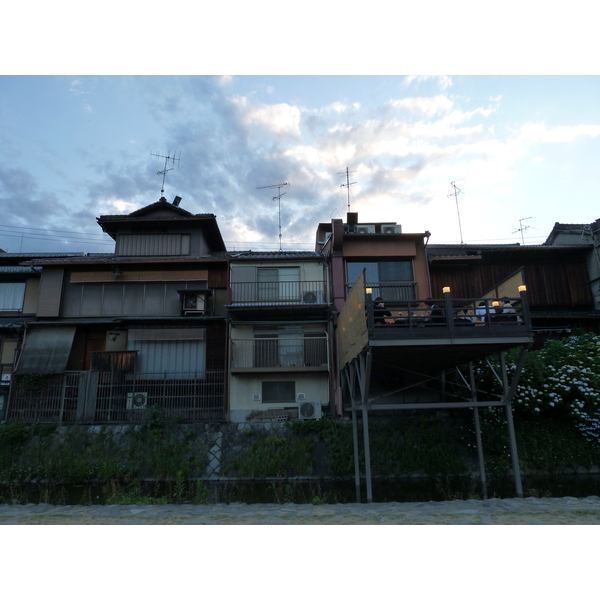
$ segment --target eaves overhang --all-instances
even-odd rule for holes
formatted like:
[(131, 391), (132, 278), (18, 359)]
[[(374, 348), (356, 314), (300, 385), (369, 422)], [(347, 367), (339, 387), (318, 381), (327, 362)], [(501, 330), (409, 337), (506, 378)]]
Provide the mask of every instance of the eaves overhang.
[(78, 259), (35, 260), (22, 264), (30, 265), (34, 267), (65, 266), (87, 266), (118, 265), (148, 265), (171, 264), (200, 265), (203, 263), (227, 263), (227, 258), (221, 255), (217, 256), (174, 257), (123, 257), (112, 255), (109, 257), (89, 257)]

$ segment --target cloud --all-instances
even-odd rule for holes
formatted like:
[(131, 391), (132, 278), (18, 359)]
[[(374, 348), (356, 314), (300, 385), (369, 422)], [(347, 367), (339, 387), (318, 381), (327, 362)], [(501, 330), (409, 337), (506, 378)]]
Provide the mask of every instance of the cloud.
[(594, 138), (600, 136), (600, 125), (585, 125), (581, 124), (576, 126), (558, 126), (548, 128), (544, 123), (527, 123), (521, 129), (521, 135), (524, 141), (528, 143), (534, 143), (538, 142), (547, 143), (558, 143), (556, 142), (571, 143), (578, 137), (590, 137)]
[(269, 133), (279, 136), (285, 136), (300, 137), (300, 131), (299, 124), (301, 113), (301, 108), (282, 103), (273, 105), (261, 104), (252, 104), (247, 97), (233, 97), (231, 101), (236, 110), (238, 118), (242, 125), (247, 128), (255, 131)]
[[(341, 174), (348, 167), (356, 184), (350, 187), (351, 208), (360, 212), (361, 220), (389, 219), (398, 214), (411, 221), (404, 230), (427, 229), (448, 232), (448, 219), (455, 219), (452, 202), (447, 201), (450, 181), (466, 177), (464, 225), (468, 228), (470, 218), (476, 219), (475, 197), (478, 211), (493, 204), (501, 193), (512, 193), (519, 162), (534, 144), (572, 141), (581, 137), (599, 137), (600, 127), (594, 125), (558, 126), (531, 123), (512, 130), (491, 121), (501, 109), (502, 97), (487, 98), (479, 107), (461, 97), (440, 93), (403, 94), (370, 106), (345, 98), (308, 107), (298, 102), (267, 102), (272, 90), (266, 90), (267, 101), (254, 92), (236, 93), (236, 78), (205, 77), (170, 81), (169, 87), (157, 80), (135, 82), (155, 118), (156, 130), (149, 136), (164, 145), (181, 151), (180, 167), (167, 174), (165, 197), (182, 196), (181, 207), (193, 213), (216, 213), (224, 239), (242, 249), (269, 242), (271, 250), (278, 247), (278, 204), (272, 200), (276, 191), (256, 188), (290, 180), (291, 186), (281, 200), (283, 244), (290, 248), (312, 248), (316, 223), (345, 216), (348, 195)], [(75, 186), (85, 199), (69, 219), (94, 224), (96, 216), (134, 210), (159, 199), (161, 180), (156, 174), (161, 167), (144, 158), (99, 161), (92, 151), (86, 154), (92, 175)], [(452, 85), (450, 77), (408, 77), (404, 83), (415, 86), (429, 80), (444, 90)], [(138, 148), (149, 142), (127, 132), (128, 140), (135, 136)]]
[(434, 81), (440, 89), (444, 90), (452, 86), (452, 81), (451, 77), (443, 75), (421, 75), (417, 76), (413, 75), (411, 76), (407, 76), (404, 81), (404, 85), (409, 86), (413, 83), (419, 83), (424, 82), (430, 80), (434, 80)]

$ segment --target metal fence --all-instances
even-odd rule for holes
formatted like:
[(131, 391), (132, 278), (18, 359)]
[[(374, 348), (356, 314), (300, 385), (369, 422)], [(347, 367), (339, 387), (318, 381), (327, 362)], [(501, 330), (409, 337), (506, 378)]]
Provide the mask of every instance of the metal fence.
[(182, 422), (213, 421), (223, 421), (225, 417), (225, 371), (204, 371), (201, 378), (198, 373), (136, 373), (120, 371), (77, 371), (36, 377), (16, 376), (13, 382), (6, 421), (23, 421), (29, 423), (85, 423), (104, 424), (145, 422), (150, 409), (157, 406), (167, 418), (174, 418)]

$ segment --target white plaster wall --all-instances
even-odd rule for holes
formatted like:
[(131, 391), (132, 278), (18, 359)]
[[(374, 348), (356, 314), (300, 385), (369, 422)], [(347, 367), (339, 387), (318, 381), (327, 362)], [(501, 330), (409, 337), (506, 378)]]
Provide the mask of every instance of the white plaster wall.
[(296, 394), (304, 393), (307, 401), (316, 401), (326, 406), (329, 401), (328, 393), (329, 389), (328, 372), (310, 372), (306, 373), (285, 371), (280, 373), (250, 373), (232, 374), (230, 378), (230, 417), (233, 422), (242, 422), (250, 412), (260, 410), (272, 410), (295, 407), (296, 403), (267, 403), (252, 400), (254, 394), (262, 395), (262, 381), (295, 381)]

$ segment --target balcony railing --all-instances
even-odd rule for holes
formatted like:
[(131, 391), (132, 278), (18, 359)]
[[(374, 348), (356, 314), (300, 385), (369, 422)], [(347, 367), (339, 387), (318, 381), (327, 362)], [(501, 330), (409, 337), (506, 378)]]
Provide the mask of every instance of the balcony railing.
[(264, 337), (252, 339), (240, 339), (231, 341), (231, 370), (295, 370), (299, 369), (310, 370), (328, 370), (328, 350), (327, 337)]
[(282, 305), (286, 306), (297, 305), (306, 306), (327, 304), (326, 289), (324, 281), (292, 281), (270, 282), (234, 282), (230, 283), (231, 293), (230, 306), (273, 306)]

